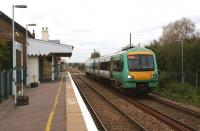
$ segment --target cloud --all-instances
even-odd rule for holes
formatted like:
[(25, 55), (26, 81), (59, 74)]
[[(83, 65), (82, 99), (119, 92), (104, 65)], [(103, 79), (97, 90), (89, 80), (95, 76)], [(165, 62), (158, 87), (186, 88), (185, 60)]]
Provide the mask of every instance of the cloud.
[(200, 10), (199, 5), (200, 5), (200, 1), (196, 0), (152, 0), (150, 1), (144, 0), (74, 0), (19, 0), (3, 0), (0, 5), (1, 10), (9, 16), (12, 17), (12, 4), (28, 4), (28, 9), (15, 9), (15, 20), (23, 26), (27, 25), (25, 24), (34, 23), (38, 25), (35, 27), (29, 27), (30, 31), (34, 29), (36, 33), (36, 38), (41, 39), (41, 29), (43, 26), (48, 27), (50, 39), (60, 39), (62, 43), (75, 46), (73, 55), (70, 61), (85, 61), (90, 55), (93, 49), (99, 50), (101, 54), (109, 54), (118, 50), (129, 43), (129, 33), (132, 33), (132, 38), (133, 44), (137, 45), (139, 43), (145, 44), (154, 39), (158, 39), (162, 32), (162, 27), (167, 24), (183, 17), (191, 17), (198, 26), (200, 26), (200, 18), (199, 14)]
[(73, 30), (72, 33), (72, 34), (76, 33), (74, 34), (79, 33), (89, 33), (87, 32), (91, 33), (89, 32), (94, 32), (94, 30), (88, 29), (81, 29), (77, 30)]

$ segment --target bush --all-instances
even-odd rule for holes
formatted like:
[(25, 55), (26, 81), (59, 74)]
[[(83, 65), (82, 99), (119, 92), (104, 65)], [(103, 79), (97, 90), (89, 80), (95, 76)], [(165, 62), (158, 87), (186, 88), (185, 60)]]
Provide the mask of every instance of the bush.
[(159, 88), (165, 88), (166, 87), (166, 83), (170, 82), (171, 80), (170, 73), (166, 72), (160, 72), (159, 76), (158, 83)]
[(173, 81), (169, 82), (166, 86), (165, 84), (165, 88), (158, 88), (153, 91), (161, 95), (162, 96), (167, 97), (167, 98), (182, 102), (198, 106), (200, 106), (200, 89), (197, 89), (190, 84), (186, 83), (182, 85), (181, 83), (177, 83)]

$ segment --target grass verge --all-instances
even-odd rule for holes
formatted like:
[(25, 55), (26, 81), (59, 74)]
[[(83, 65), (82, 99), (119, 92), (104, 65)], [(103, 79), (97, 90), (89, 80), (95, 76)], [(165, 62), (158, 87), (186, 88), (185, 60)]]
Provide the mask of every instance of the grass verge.
[(166, 82), (168, 83), (164, 85), (166, 86), (159, 86), (159, 87), (154, 89), (153, 92), (154, 92), (161, 95), (162, 96), (176, 101), (181, 102), (194, 106), (200, 107), (200, 88), (198, 88), (198, 89), (191, 85), (186, 83), (184, 84), (179, 83), (171, 81), (170, 82)]

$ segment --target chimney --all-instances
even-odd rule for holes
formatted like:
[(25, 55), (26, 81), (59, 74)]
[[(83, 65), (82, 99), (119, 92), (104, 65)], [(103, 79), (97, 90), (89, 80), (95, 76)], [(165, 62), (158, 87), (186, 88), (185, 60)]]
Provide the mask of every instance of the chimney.
[(49, 40), (48, 28), (46, 27), (47, 28), (42, 27), (42, 40), (47, 41)]
[(35, 40), (35, 31), (33, 29), (32, 35)]

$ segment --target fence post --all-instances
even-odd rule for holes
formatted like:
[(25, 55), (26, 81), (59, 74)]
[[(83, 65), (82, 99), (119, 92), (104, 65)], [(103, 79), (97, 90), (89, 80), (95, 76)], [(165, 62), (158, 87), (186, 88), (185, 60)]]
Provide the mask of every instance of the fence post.
[(22, 85), (21, 89), (22, 87), (21, 92), (22, 97), (23, 95), (23, 83), (24, 82), (23, 78), (24, 80), (23, 75), (24, 75), (23, 72), (24, 68), (22, 66), (21, 69), (21, 87)]
[(14, 94), (13, 93), (12, 83), (13, 75), (13, 70), (12, 69), (8, 72), (10, 72), (9, 80), (10, 82), (10, 95)]
[(27, 72), (27, 67), (23, 67), (23, 85), (26, 86), (27, 86), (26, 80), (28, 75)]
[(8, 88), (7, 81), (7, 73), (9, 72), (5, 71), (4, 74), (4, 83), (5, 81), (4, 90), (4, 99), (7, 99), (8, 95), (7, 94), (7, 86)]
[(5, 73), (5, 71), (4, 69), (1, 73), (1, 82), (0, 95), (1, 95), (0, 98), (1, 103), (4, 98), (5, 96), (4, 87), (5, 89), (5, 80), (4, 82), (5, 78), (5, 75), (4, 77)]
[(1, 94), (2, 82), (3, 84), (2, 79), (2, 72), (0, 70), (0, 103), (1, 101)]
[(196, 72), (196, 90), (198, 87), (198, 72)]
[(9, 75), (10, 77), (10, 73), (11, 72), (7, 71), (7, 79), (6, 77), (7, 83), (7, 96), (11, 95), (10, 94), (9, 92), (10, 88), (10, 84), (9, 81), (10, 83)]

